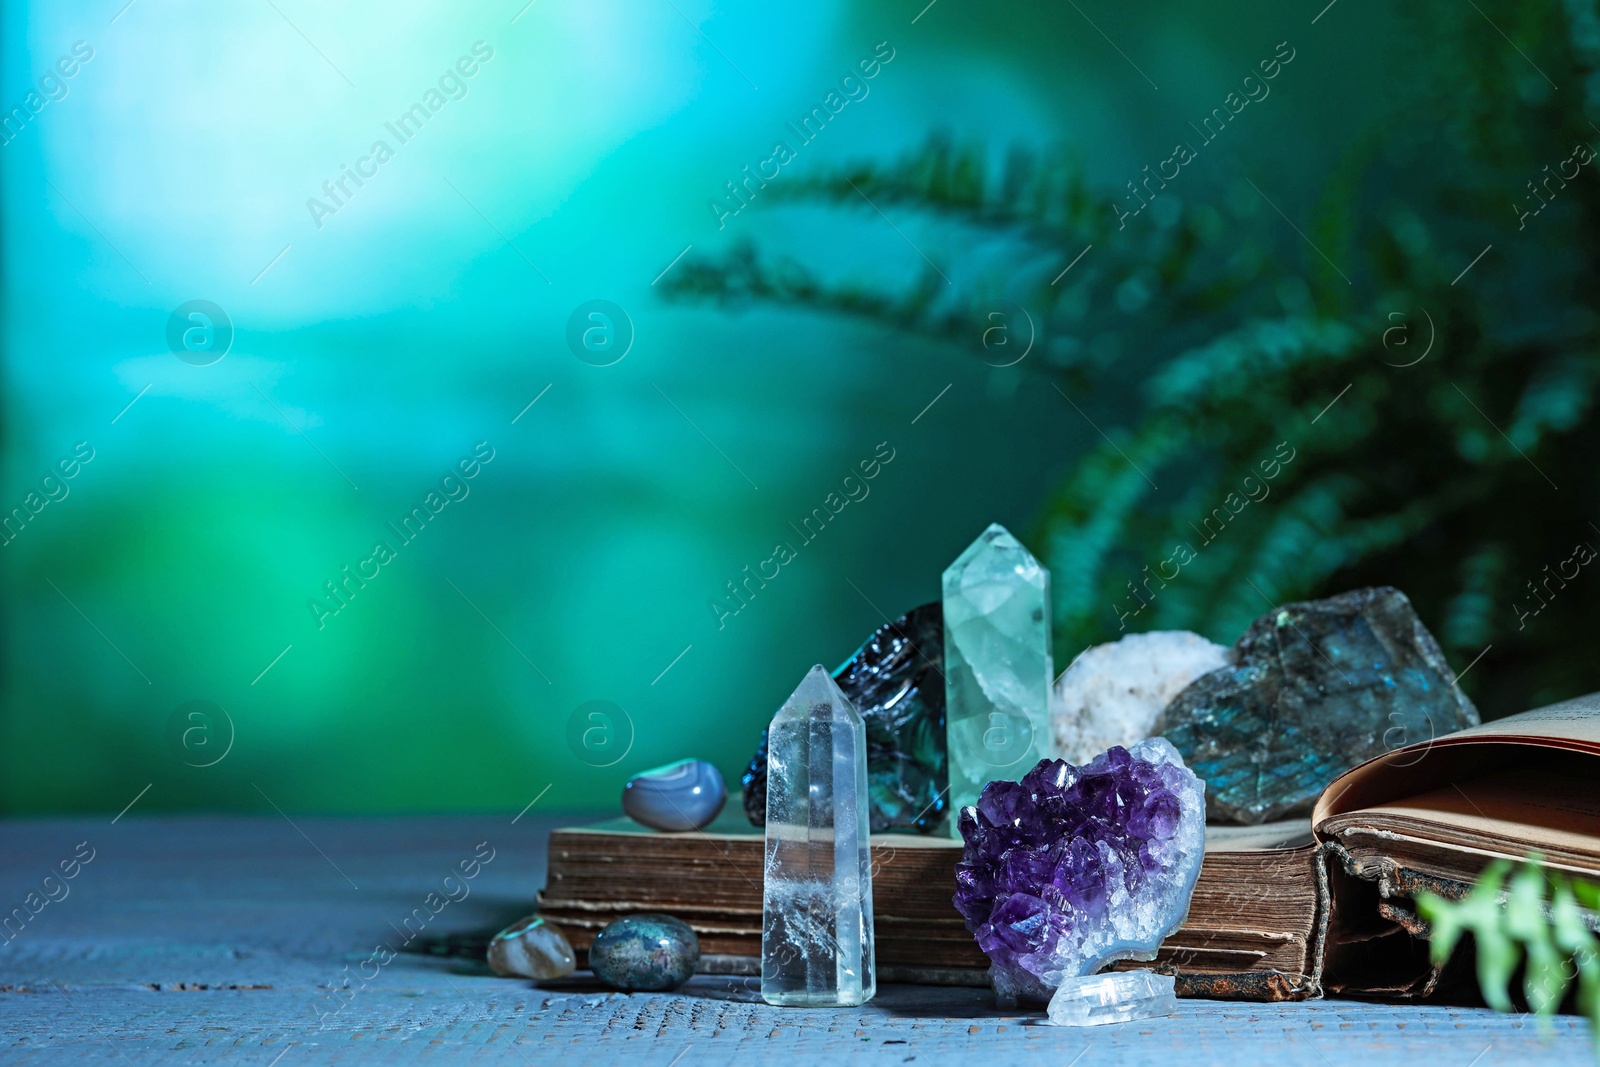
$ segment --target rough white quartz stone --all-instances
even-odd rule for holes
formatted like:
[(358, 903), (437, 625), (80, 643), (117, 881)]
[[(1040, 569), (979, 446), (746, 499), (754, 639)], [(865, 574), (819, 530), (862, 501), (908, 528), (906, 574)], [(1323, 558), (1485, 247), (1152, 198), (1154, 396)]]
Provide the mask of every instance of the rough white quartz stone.
[(1057, 756), (1079, 766), (1115, 745), (1127, 746), (1152, 735), (1164, 707), (1197, 677), (1231, 663), (1231, 650), (1188, 631), (1157, 631), (1126, 636), (1117, 641), (1092, 647), (1081, 653), (1054, 684), (1051, 697), (1052, 732)]

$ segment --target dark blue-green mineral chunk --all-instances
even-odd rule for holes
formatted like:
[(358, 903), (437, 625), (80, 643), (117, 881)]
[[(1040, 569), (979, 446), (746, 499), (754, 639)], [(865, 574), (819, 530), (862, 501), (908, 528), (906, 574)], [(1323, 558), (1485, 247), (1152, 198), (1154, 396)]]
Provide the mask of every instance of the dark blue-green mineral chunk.
[(1356, 590), (1327, 599), (1284, 605), (1256, 620), (1237, 644), (1235, 664), (1199, 677), (1168, 704), (1157, 726), (1206, 784), (1209, 819), (1252, 824), (1308, 813), (1320, 792), (1339, 774), (1376, 755), (1479, 724), (1477, 709), (1454, 683), (1455, 674), (1404, 594), (1389, 586)]
[[(915, 831), (927, 834), (944, 825), (948, 790), (942, 605), (936, 602), (918, 607), (877, 630), (832, 676), (860, 713), (866, 725), (870, 823), (873, 833)], [(764, 826), (766, 809), (767, 745), (765, 734), (741, 781), (746, 814), (752, 825)]]
[(675, 989), (693, 974), (700, 959), (700, 947), (697, 936), (685, 922), (667, 915), (646, 913), (618, 919), (607, 925), (595, 938), (588, 950), (589, 968), (600, 981), (622, 991), (660, 992)]

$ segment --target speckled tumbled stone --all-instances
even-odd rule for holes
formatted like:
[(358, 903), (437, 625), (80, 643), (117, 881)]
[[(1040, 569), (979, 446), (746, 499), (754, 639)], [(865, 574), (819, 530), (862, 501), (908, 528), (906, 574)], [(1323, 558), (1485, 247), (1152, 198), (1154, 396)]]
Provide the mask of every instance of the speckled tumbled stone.
[(727, 792), (723, 776), (713, 764), (700, 759), (687, 759), (645, 771), (629, 779), (623, 788), (622, 805), (624, 813), (636, 821), (655, 829), (671, 832), (691, 831), (702, 828), (712, 822), (725, 804)]
[(589, 948), (589, 967), (600, 981), (622, 991), (668, 991), (682, 984), (693, 974), (700, 958), (700, 944), (692, 929), (680, 920), (664, 914), (642, 914), (616, 920), (603, 929)]
[(565, 935), (557, 928), (548, 924), (539, 916), (533, 915), (522, 919), (498, 933), (491, 941), (487, 953), (487, 961), (495, 974), (506, 977), (521, 977), (543, 980), (558, 978), (573, 973), (576, 968), (575, 954)]

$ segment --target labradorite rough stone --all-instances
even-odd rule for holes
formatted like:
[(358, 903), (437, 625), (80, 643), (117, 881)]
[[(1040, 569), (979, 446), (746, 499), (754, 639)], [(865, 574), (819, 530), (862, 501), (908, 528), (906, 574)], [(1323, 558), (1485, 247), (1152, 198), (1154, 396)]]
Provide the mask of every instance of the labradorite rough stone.
[[(945, 710), (943, 610), (940, 602), (920, 606), (879, 629), (831, 676), (859, 712), (866, 725), (871, 832), (931, 832), (943, 825), (948, 807)], [(742, 779), (744, 812), (753, 826), (764, 826), (766, 817), (767, 737), (766, 732)]]
[(663, 914), (647, 913), (614, 920), (598, 934), (588, 950), (589, 968), (600, 981), (621, 991), (659, 992), (675, 989), (693, 974), (700, 960), (700, 944), (692, 929), (679, 919)]
[(1157, 729), (1177, 747), (1189, 767), (1206, 781), (1209, 819), (1252, 824), (1308, 813), (1322, 790), (1339, 774), (1386, 751), (1429, 740), (1480, 723), (1476, 708), (1454, 683), (1455, 674), (1404, 594), (1390, 586), (1355, 590), (1328, 599), (1283, 605), (1255, 621), (1236, 645), (1234, 664), (1198, 677), (1166, 706)]
[(690, 831), (702, 828), (713, 821), (726, 803), (727, 792), (723, 776), (714, 765), (704, 760), (688, 759), (645, 771), (629, 779), (623, 788), (622, 807), (625, 814), (636, 821), (657, 830), (672, 832)]

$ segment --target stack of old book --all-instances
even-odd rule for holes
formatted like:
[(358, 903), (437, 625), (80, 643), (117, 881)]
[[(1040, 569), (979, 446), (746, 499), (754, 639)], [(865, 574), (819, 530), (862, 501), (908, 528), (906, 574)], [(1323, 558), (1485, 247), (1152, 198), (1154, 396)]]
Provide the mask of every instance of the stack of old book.
[[(1163, 946), (1154, 966), (1176, 973), (1182, 994), (1264, 1000), (1303, 999), (1328, 991), (1423, 995), (1438, 982), (1409, 899), (1419, 888), (1459, 897), (1488, 862), (1538, 852), (1550, 866), (1595, 878), (1600, 871), (1600, 694), (1544, 708), (1390, 752), (1345, 774), (1326, 789), (1311, 820), (1247, 827), (1209, 826), (1202, 868), (1186, 923)], [(547, 886), (540, 896), (540, 912), (567, 932), (580, 955), (598, 931), (617, 917), (649, 911), (670, 913), (690, 923), (701, 938), (705, 970), (747, 974), (759, 971), (763, 837), (738, 814), (726, 813), (705, 831), (671, 834), (654, 832), (625, 819), (557, 830), (551, 835)], [(874, 836), (874, 914), (879, 980), (984, 985), (987, 963), (951, 903), (960, 842), (938, 836)]]

